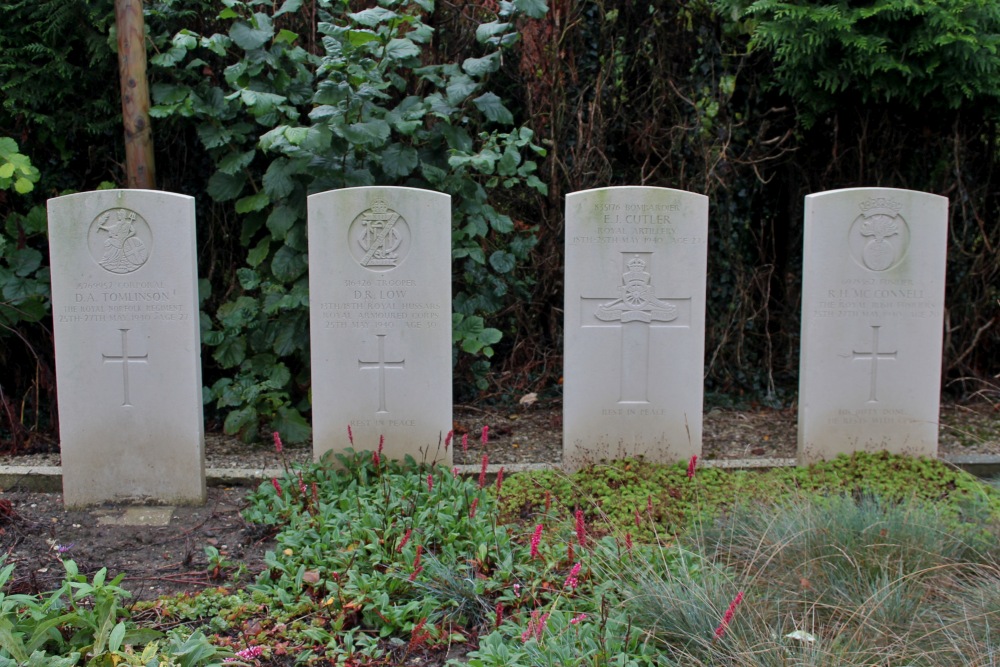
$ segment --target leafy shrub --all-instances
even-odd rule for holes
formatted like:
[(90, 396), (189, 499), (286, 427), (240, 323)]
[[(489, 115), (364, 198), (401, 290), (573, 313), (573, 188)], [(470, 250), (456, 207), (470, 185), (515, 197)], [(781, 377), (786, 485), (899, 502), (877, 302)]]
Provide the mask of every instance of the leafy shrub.
[[(472, 357), (488, 359), (501, 335), (484, 324), (484, 317), (499, 310), (520, 278), (515, 270), (534, 243), (531, 229), (518, 229), (511, 218), (487, 203), (490, 188), (545, 190), (531, 156), (544, 154), (527, 127), (515, 127), (512, 113), (486, 83), (500, 65), (502, 51), (517, 41), (517, 20), (523, 15), (540, 16), (546, 8), (539, 0), (504, 2), (495, 18), (476, 29), (483, 54), (457, 63), (436, 63), (431, 45), (432, 27), (424, 21), (433, 6), (428, 0), (387, 0), (356, 13), (344, 0), (322, 0), (315, 34), (294, 15), (301, 2), (288, 0), (265, 13), (257, 3), (228, 2), (220, 17), (229, 31), (204, 36), (182, 29), (164, 51), (150, 59), (160, 81), (153, 85), (154, 117), (196, 120), (201, 142), (216, 164), (206, 191), (217, 202), (232, 202), (243, 223), (239, 241), (246, 250), (246, 266), (236, 271), (237, 285), (228, 286), (216, 310), (203, 318), (203, 340), (225, 375), (211, 386), (207, 397), (226, 413), (225, 431), (254, 439), (262, 419), (293, 443), (307, 439), (310, 429), (300, 414), (307, 409), (303, 388), (308, 386), (308, 320), (306, 196), (327, 189), (380, 184), (434, 189), (452, 195), (453, 255), (462, 277), (455, 291), (453, 330), (456, 346)], [(322, 51), (314, 54), (304, 47), (318, 38)]]

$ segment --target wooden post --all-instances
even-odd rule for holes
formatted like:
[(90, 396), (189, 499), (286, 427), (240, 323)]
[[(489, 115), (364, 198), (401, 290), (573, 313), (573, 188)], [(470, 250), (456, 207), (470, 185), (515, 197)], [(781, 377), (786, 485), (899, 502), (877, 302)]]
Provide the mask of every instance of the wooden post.
[(144, 22), (142, 0), (115, 0), (122, 108), (125, 136), (127, 182), (128, 188), (155, 189), (155, 165), (149, 115), (150, 102), (146, 72), (146, 60)]

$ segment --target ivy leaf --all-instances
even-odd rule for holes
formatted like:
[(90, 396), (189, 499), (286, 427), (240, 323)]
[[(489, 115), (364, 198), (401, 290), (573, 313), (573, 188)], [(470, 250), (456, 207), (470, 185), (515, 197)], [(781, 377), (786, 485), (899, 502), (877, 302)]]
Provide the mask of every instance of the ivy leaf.
[(218, 171), (210, 177), (207, 188), (207, 192), (214, 200), (219, 202), (232, 200), (239, 196), (242, 191), (246, 178), (244, 174), (228, 174)]
[(270, 18), (264, 13), (255, 13), (253, 19), (254, 27), (243, 21), (235, 22), (229, 32), (230, 37), (237, 46), (247, 51), (262, 48), (274, 35), (274, 28)]
[(271, 268), (272, 272), (277, 279), (284, 282), (291, 282), (300, 276), (304, 274), (307, 269), (307, 259), (305, 254), (294, 249), (286, 245), (284, 245), (276, 252), (271, 264)]
[(508, 125), (513, 123), (513, 117), (511, 113), (503, 104), (500, 98), (492, 92), (488, 92), (473, 101), (477, 108), (491, 121)]
[(467, 58), (462, 64), (462, 69), (471, 76), (480, 77), (498, 70), (500, 65), (500, 52), (495, 52), (489, 55), (479, 58)]
[(384, 173), (391, 178), (401, 178), (407, 176), (416, 168), (419, 163), (419, 157), (417, 151), (411, 147), (396, 143), (392, 143), (382, 154), (382, 165)]

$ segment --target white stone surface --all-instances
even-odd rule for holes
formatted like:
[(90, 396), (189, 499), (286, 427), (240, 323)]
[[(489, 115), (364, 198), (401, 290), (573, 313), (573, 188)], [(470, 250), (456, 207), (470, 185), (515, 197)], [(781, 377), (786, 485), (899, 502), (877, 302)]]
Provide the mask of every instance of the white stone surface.
[(375, 450), (384, 435), (384, 455), (399, 459), (411, 454), (416, 460), (451, 464), (451, 451), (443, 448), (443, 438), (452, 426), (451, 229), (450, 196), (426, 190), (395, 187), (363, 187), (324, 192), (309, 196), (309, 260), (313, 427), (314, 457), (349, 447), (347, 426), (353, 430), (354, 450)]
[(805, 464), (860, 450), (937, 456), (948, 207), (946, 197), (913, 191), (879, 188), (859, 188), (824, 192), (805, 197), (804, 254), (798, 434), (799, 463)]
[(109, 189), (54, 198), (47, 202), (59, 420), (62, 457), (64, 503), (70, 507), (120, 500), (147, 500), (176, 504), (197, 504), (205, 501), (204, 448), (194, 202), (193, 197), (157, 191)]
[(564, 468), (574, 470), (589, 463), (634, 456), (657, 462), (674, 462), (701, 453), (708, 206), (707, 197), (685, 191), (646, 187), (614, 187), (573, 193), (567, 196), (564, 334)]

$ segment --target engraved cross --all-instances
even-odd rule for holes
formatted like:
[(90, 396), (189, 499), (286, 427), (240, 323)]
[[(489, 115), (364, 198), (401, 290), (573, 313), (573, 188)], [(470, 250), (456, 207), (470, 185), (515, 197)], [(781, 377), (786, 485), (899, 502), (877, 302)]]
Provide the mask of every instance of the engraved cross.
[(867, 402), (872, 403), (877, 403), (877, 373), (879, 360), (895, 360), (897, 355), (897, 351), (889, 352), (879, 352), (879, 325), (872, 325), (872, 352), (860, 352), (852, 349), (852, 356), (853, 360), (871, 360), (870, 379), (870, 395)]
[(379, 407), (376, 413), (388, 413), (386, 406), (386, 370), (401, 370), (405, 368), (405, 358), (398, 361), (386, 361), (385, 357), (384, 346), (386, 334), (376, 334), (378, 341), (378, 357), (377, 361), (358, 361), (360, 370), (378, 370), (379, 398)]
[(657, 297), (647, 269), (652, 253), (623, 253), (624, 271), (618, 297), (581, 297), (581, 324), (584, 328), (605, 327), (621, 329), (620, 394), (619, 403), (648, 403), (650, 329), (689, 327), (690, 297), (677, 298)]
[(147, 363), (148, 358), (148, 354), (138, 356), (130, 356), (128, 352), (128, 341), (127, 336), (130, 329), (120, 329), (121, 335), (121, 348), (122, 350), (120, 355), (110, 355), (102, 354), (103, 363), (121, 363), (123, 376), (123, 400), (122, 407), (131, 407), (129, 392), (129, 374), (128, 367), (130, 363)]

